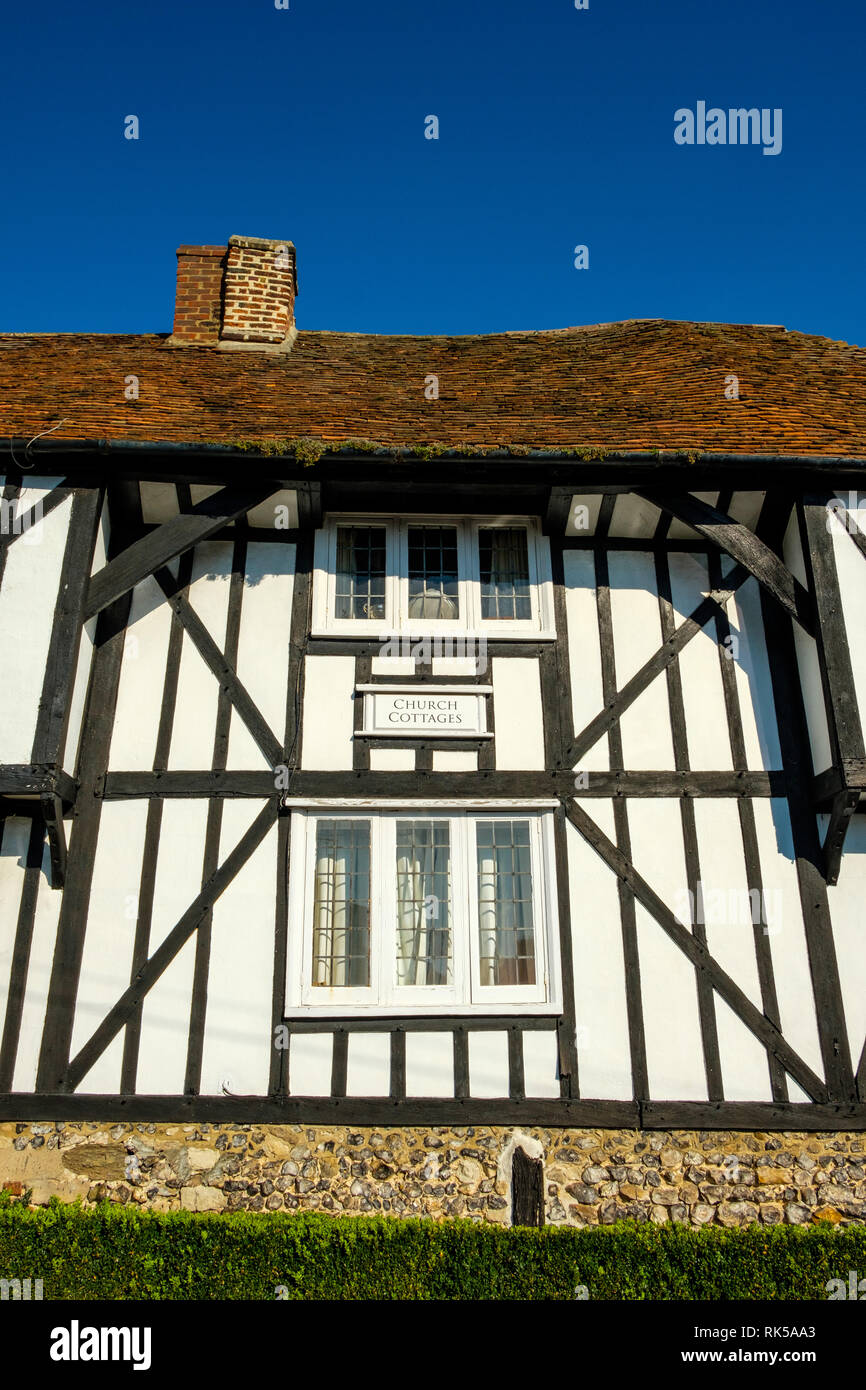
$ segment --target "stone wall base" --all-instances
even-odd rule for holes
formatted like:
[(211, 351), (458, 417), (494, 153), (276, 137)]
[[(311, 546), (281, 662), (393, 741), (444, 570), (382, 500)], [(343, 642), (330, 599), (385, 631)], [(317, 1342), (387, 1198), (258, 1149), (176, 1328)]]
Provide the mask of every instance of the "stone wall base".
[(0, 1123), (0, 1185), (18, 1196), (29, 1190), (32, 1204), (46, 1204), (52, 1195), (90, 1205), (106, 1198), (156, 1211), (322, 1211), (326, 1213), (465, 1218), (509, 1225), (511, 1218), (511, 1161), (516, 1141), (532, 1157), (542, 1156), (546, 1222), (557, 1225), (588, 1226), (629, 1218), (661, 1224), (671, 1220), (691, 1225), (806, 1224), (823, 1219), (842, 1225), (866, 1220), (866, 1136), (857, 1133), (589, 1130), (479, 1126), (371, 1128), (314, 1125)]

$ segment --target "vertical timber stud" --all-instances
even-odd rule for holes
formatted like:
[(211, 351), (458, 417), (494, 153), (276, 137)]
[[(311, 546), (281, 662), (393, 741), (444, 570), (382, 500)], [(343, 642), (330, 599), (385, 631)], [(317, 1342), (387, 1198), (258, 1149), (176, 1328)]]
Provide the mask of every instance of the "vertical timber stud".
[(815, 600), (818, 618), (816, 636), (834, 770), (838, 779), (833, 801), (830, 822), (824, 844), (825, 870), (828, 883), (837, 883), (847, 825), (859, 801), (859, 795), (846, 785), (845, 767), (848, 760), (864, 760), (866, 753), (833, 549), (833, 540), (828, 528), (828, 495), (813, 495), (804, 497), (798, 509), (801, 542), (807, 573)]
[[(195, 960), (184, 1092), (188, 1095), (199, 1094), (201, 1084), (213, 915), (210, 907), (202, 918), (196, 933)], [(237, 665), (247, 549), (247, 538), (238, 521), (233, 551), (224, 653), (227, 664), (235, 670)], [(203, 889), (218, 867), (224, 802), (220, 797), (210, 797), (208, 804), (201, 883)], [(211, 771), (218, 772), (226, 769), (232, 706), (225, 689), (221, 688), (219, 692)]]
[[(295, 566), (293, 579), (285, 722), (280, 783), (273, 784), (287, 794), (292, 777), (300, 759), (301, 713), (303, 701), (306, 647), (311, 625), (312, 583), (314, 535), (309, 509), (305, 509), (306, 528), (301, 530), (295, 550)], [(292, 816), (281, 812), (278, 821), (277, 883), (275, 909), (275, 934), (269, 1094), (284, 1098), (288, 1094), (289, 1076), (289, 1049), (276, 1046), (277, 1030), (283, 1023), (286, 987), (288, 920), (288, 879), (290, 863)], [(299, 491), (298, 504), (301, 512), (301, 495)]]
[(131, 588), (99, 613), (89, 691), (85, 710), (79, 778), (80, 786), (70, 840), (67, 873), (60, 913), (37, 1074), (36, 1091), (47, 1092), (65, 1090), (62, 1080), (70, 1061), (70, 1050), (102, 804), (98, 789), (108, 762), (126, 630), (132, 599)]
[[(703, 971), (696, 971), (696, 985), (708, 1099), (720, 1102), (724, 1097), (713, 987)], [(681, 673), (678, 656), (668, 665), (666, 674), (676, 771), (688, 771), (690, 767), (686, 721)], [(696, 907), (701, 900), (701, 874), (694, 805), (687, 795), (679, 798), (685, 860), (690, 900)], [(670, 570), (667, 555), (663, 550), (655, 550), (655, 564), (662, 638), (665, 643), (672, 637), (675, 627)], [(691, 928), (705, 946), (707, 941), (703, 914), (696, 909)]]
[[(624, 964), (626, 975), (626, 999), (634, 1099), (641, 1102), (649, 1099), (647, 1061), (634, 893), (619, 876), (617, 886), (620, 906)], [(617, 698), (606, 530), (615, 499), (607, 495), (600, 511), (599, 530), (604, 520), (604, 535), (595, 549), (595, 576), (604, 704), (608, 706)], [(632, 859), (626, 800), (615, 794), (613, 801), (616, 846), (627, 859)], [(620, 724), (615, 721), (608, 733), (611, 771), (623, 771), (623, 752)]]
[[(146, 963), (151, 935), (156, 876), (164, 802), (158, 795), (148, 798), (147, 814), (137, 909), (136, 927), (130, 970), (130, 984)], [(175, 714), (184, 629), (176, 612), (172, 611), (160, 713), (153, 767), (155, 773), (167, 770)], [(125, 1028), (121, 1077), (121, 1092), (127, 1094), (135, 1093), (140, 1041), (142, 1010), (137, 1007)], [(190, 549), (178, 558), (178, 590), (185, 595), (191, 580), (194, 551)]]
[[(823, 858), (812, 801), (813, 766), (791, 622), (762, 587), (760, 599), (782, 759), (787, 782), (787, 796), (824, 1073), (831, 1102), (850, 1103), (857, 1100), (823, 865)], [(758, 527), (763, 532), (772, 527), (770, 542), (780, 546), (790, 508), (768, 492)]]
[[(752, 912), (756, 960), (763, 1011), (768, 1019), (781, 1031), (781, 1023), (776, 990), (772, 955), (763, 905), (765, 901), (754, 808), (750, 797), (739, 795), (737, 803), (748, 891), (757, 893), (761, 909), (756, 923)], [(715, 617), (715, 628), (732, 761), (735, 772), (746, 770), (748, 763), (734, 661), (732, 656), (730, 623), (724, 606)], [(774, 1101), (788, 1101), (787, 1075), (778, 1059), (768, 1052), (767, 1057), (772, 1097)], [(721, 553), (712, 549), (708, 555), (708, 571), (710, 587), (720, 589), (723, 583)]]
[[(31, 755), (33, 764), (46, 764), (59, 770), (62, 764), (82, 629), (84, 606), (98, 527), (103, 493), (98, 487), (74, 490), (68, 532), (59, 581), (57, 599)], [(52, 887), (62, 889), (65, 879), (67, 850), (62, 804), (59, 796), (48, 794), (41, 797), (41, 810), (49, 838)]]

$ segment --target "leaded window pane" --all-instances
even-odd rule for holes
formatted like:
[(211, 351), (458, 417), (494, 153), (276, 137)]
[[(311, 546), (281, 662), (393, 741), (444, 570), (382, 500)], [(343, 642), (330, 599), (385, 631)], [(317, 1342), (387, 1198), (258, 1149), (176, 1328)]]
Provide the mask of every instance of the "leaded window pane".
[(477, 882), (480, 934), (481, 984), (486, 985), (534, 985), (536, 981), (529, 822), (524, 820), (479, 822), (476, 826)]
[(336, 594), (335, 615), (337, 619), (385, 619), (386, 528), (382, 526), (337, 526)]
[(481, 611), (483, 619), (528, 620), (532, 618), (531, 605), (527, 533), (524, 527), (484, 527), (479, 532), (479, 552), (481, 595)]
[(370, 987), (370, 821), (339, 818), (318, 821), (316, 827), (316, 861), (314, 898), (313, 985), (329, 987)]

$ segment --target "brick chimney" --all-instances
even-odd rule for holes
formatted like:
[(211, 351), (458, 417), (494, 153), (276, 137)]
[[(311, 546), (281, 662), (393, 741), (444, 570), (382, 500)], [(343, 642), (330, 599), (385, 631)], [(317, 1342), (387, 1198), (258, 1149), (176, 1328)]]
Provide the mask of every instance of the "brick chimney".
[(181, 245), (177, 252), (178, 262), (174, 330), (167, 343), (172, 346), (207, 345), (228, 350), (288, 351), (295, 337), (294, 309), (297, 287), (295, 248), (291, 242), (249, 237), (231, 236), (227, 247)]

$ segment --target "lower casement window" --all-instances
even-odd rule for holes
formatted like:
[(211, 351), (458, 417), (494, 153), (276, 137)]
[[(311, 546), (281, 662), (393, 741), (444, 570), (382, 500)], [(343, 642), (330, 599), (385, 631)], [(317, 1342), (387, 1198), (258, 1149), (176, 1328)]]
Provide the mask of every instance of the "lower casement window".
[(297, 810), (292, 815), (286, 1010), (297, 1013), (359, 1014), (374, 1009), (389, 1013), (520, 1012), (556, 1011), (560, 1005), (552, 815), (535, 811), (426, 811)]

